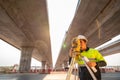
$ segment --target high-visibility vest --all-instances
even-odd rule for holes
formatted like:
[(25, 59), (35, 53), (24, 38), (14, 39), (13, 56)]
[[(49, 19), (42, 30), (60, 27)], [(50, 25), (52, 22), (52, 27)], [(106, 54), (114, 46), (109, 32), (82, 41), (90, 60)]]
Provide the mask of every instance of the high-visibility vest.
[[(85, 56), (91, 61), (97, 62), (101, 61), (105, 61), (105, 60), (98, 50), (90, 48), (89, 49), (89, 50), (81, 52), (80, 54), (83, 56)], [(80, 55), (79, 55), (75, 57), (76, 62), (80, 65), (84, 65), (84, 61), (81, 59)]]

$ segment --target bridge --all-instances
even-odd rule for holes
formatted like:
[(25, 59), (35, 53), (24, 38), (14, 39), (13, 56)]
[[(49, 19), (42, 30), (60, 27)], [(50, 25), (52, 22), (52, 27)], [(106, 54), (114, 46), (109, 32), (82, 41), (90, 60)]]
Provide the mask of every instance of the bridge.
[(52, 58), (51, 49), (50, 36), (48, 20), (48, 14), (47, 9), (46, 0), (0, 0), (0, 38), (8, 43), (12, 45), (20, 50), (21, 50), (20, 70), (20, 72), (28, 72), (30, 69), (31, 57), (32, 57), (42, 62), (42, 63), (43, 69), (47, 63), (48, 68), (49, 67), (52, 67)]
[[(61, 68), (63, 63), (66, 67), (67, 66), (68, 58), (69, 58), (68, 56), (69, 50), (71, 46), (71, 41), (72, 39), (80, 34), (85, 35), (88, 39), (88, 46), (94, 48), (95, 48), (101, 45), (110, 40), (114, 37), (120, 34), (120, 14), (120, 1), (118, 0), (114, 1), (116, 0), (81, 0), (81, 1), (78, 5), (76, 12), (76, 13), (72, 22), (67, 32), (66, 33), (65, 40), (63, 41), (63, 45), (67, 46), (65, 47), (61, 47), (61, 48), (58, 59), (57, 58), (56, 68)], [(100, 53), (101, 52), (103, 56), (111, 55), (112, 54), (119, 53), (120, 51), (120, 39), (119, 39), (111, 45), (104, 48), (100, 49)]]
[[(47, 7), (46, 0), (0, 0), (0, 39), (1, 39), (12, 45), (20, 50), (21, 50), (21, 56), (19, 72), (27, 72), (30, 70), (31, 58), (32, 57), (42, 62), (42, 66), (44, 69), (46, 64), (48, 68), (49, 67), (52, 67), (52, 55), (51, 51), (50, 34), (49, 29), (48, 12)], [(72, 38), (80, 34), (81, 34), (85, 35), (88, 39), (89, 41), (88, 46), (95, 48), (110, 40), (114, 37), (120, 34), (120, 4), (119, 6), (120, 2), (119, 0), (80, 0), (82, 1), (78, 1), (78, 5), (76, 9), (76, 13), (72, 22), (67, 32), (66, 33), (65, 38), (63, 42), (63, 46), (65, 43), (66, 47), (65, 48), (61, 46), (61, 48), (59, 56), (56, 63), (55, 67), (62, 67), (62, 64), (66, 64), (68, 60), (68, 53), (71, 46), (71, 42)], [(118, 41), (117, 43), (110, 46), (104, 48), (99, 51), (105, 56), (113, 54), (120, 52), (120, 42)]]

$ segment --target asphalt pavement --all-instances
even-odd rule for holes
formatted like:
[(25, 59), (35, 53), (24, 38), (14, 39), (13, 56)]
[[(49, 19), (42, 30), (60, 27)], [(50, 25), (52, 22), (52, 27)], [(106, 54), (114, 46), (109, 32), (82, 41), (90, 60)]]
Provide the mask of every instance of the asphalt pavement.
[[(65, 80), (67, 74), (65, 73), (56, 73), (46, 74), (32, 73), (17, 73), (15, 74), (0, 74), (0, 80)], [(120, 80), (120, 72), (115, 72), (113, 73), (102, 73), (102, 80)], [(73, 74), (71, 77), (71, 80), (75, 80), (75, 76)]]

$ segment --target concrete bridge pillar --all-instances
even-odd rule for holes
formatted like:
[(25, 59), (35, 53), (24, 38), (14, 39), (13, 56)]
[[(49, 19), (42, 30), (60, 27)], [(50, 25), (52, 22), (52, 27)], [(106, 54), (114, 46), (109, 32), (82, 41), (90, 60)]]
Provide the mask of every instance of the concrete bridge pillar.
[(68, 67), (68, 61), (64, 61), (64, 67)]
[(41, 61), (42, 65), (42, 73), (46, 73), (46, 61)]
[(20, 62), (20, 66), (19, 71), (22, 72), (29, 72), (30, 71), (31, 61), (32, 54), (33, 50), (33, 47), (25, 46), (23, 48), (22, 46), (21, 57)]
[(42, 69), (45, 69), (46, 67), (46, 61), (42, 61), (41, 64), (42, 62)]

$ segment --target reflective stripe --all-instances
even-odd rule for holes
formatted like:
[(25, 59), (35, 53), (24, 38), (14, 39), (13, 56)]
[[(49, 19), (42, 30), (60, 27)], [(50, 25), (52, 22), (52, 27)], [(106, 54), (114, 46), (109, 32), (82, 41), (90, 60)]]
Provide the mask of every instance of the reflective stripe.
[(85, 64), (80, 64), (82, 65), (78, 65), (78, 67), (85, 67)]
[[(80, 58), (78, 59), (77, 57), (76, 62), (80, 65), (84, 65), (84, 61)], [(96, 59), (94, 58), (87, 58), (91, 61), (97, 62), (96, 61)]]
[(87, 58), (90, 60), (95, 60), (95, 58)]

